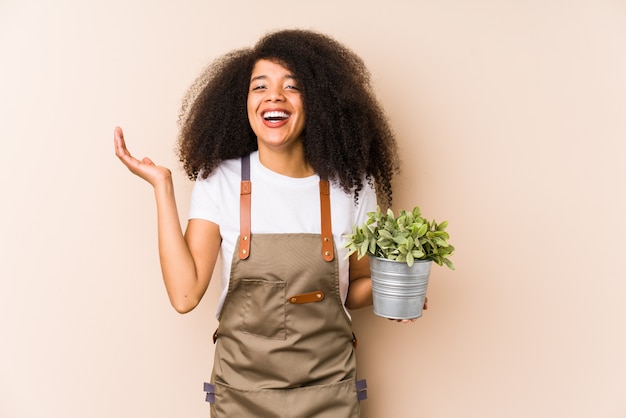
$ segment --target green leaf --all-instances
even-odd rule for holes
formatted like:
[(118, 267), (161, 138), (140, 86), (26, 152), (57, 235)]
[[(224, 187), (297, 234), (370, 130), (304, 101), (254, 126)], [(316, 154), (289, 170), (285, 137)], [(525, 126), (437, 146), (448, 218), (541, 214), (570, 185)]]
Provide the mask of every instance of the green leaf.
[(410, 251), (414, 248), (415, 244), (415, 243), (414, 239), (410, 236), (406, 239), (406, 246), (409, 251)]
[(387, 230), (380, 230), (378, 235), (384, 238), (392, 239), (392, 241), (394, 237), (393, 237), (392, 233)]
[(369, 241), (369, 253), (374, 254), (376, 250), (377, 242), (378, 241), (374, 238), (371, 238)]
[(448, 259), (447, 258), (443, 259), (443, 261), (446, 265), (448, 267), (452, 270), (455, 270), (455, 267), (453, 263)]
[(408, 238), (403, 235), (398, 235), (393, 238), (393, 242), (401, 246), (407, 245), (407, 242)]
[(447, 241), (446, 243), (443, 239), (436, 237), (435, 237), (433, 241), (439, 246), (442, 247), (446, 247), (448, 246)]
[(396, 246), (393, 240), (389, 239), (378, 239), (376, 242), (378, 246), (385, 249), (390, 248), (395, 248)]
[(424, 252), (419, 250), (415, 250), (411, 251), (412, 256), (416, 259), (420, 259), (424, 257)]
[(409, 267), (411, 267), (414, 263), (414, 259), (412, 253), (409, 252), (406, 256), (406, 261)]
[(369, 241), (366, 240), (362, 242), (358, 252), (359, 252), (359, 258), (361, 258), (366, 254), (369, 246)]

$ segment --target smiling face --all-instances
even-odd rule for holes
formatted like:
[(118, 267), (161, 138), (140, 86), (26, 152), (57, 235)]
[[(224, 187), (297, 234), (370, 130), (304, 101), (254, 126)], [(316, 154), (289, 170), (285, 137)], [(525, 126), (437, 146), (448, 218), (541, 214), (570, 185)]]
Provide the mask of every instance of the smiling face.
[(255, 63), (251, 76), (247, 102), (248, 117), (252, 129), (256, 135), (260, 153), (264, 149), (290, 149), (296, 147), (302, 147), (300, 136), (304, 128), (305, 118), (300, 88), (294, 77), (288, 69), (275, 62), (267, 60), (260, 60)]

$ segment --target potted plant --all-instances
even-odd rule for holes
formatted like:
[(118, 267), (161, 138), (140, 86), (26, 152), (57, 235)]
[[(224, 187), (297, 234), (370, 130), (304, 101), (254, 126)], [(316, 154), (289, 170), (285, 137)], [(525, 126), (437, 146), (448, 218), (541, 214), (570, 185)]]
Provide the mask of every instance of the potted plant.
[(368, 219), (363, 225), (355, 226), (352, 233), (345, 236), (343, 247), (348, 249), (347, 258), (356, 252), (359, 259), (369, 254), (371, 272), (374, 313), (379, 316), (396, 319), (414, 319), (421, 316), (432, 262), (446, 266), (454, 270), (455, 266), (449, 258), (456, 249), (448, 243), (449, 235), (445, 230), (448, 224), (447, 220), (438, 224), (435, 220), (431, 222), (422, 217), (420, 208), (416, 206), (412, 211), (400, 210), (397, 217), (391, 209), (383, 213), (379, 206), (376, 211), (368, 213)]

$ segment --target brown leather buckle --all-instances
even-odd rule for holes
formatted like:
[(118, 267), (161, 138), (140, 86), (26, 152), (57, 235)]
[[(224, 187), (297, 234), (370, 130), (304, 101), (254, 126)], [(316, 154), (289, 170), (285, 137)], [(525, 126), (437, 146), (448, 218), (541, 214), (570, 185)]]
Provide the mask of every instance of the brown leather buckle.
[(312, 292), (304, 294), (296, 295), (292, 296), (288, 298), (290, 303), (295, 304), (301, 304), (318, 302), (324, 299), (324, 292), (320, 290), (318, 291)]

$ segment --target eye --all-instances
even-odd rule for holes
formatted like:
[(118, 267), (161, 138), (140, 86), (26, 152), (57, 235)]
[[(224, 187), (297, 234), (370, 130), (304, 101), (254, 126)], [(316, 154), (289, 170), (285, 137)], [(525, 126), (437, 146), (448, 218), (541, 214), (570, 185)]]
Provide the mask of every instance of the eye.
[(296, 90), (296, 92), (300, 88), (295, 85), (287, 85), (283, 88), (290, 90)]
[(261, 90), (266, 88), (266, 86), (262, 84), (254, 86), (251, 87), (251, 89), (252, 91)]

